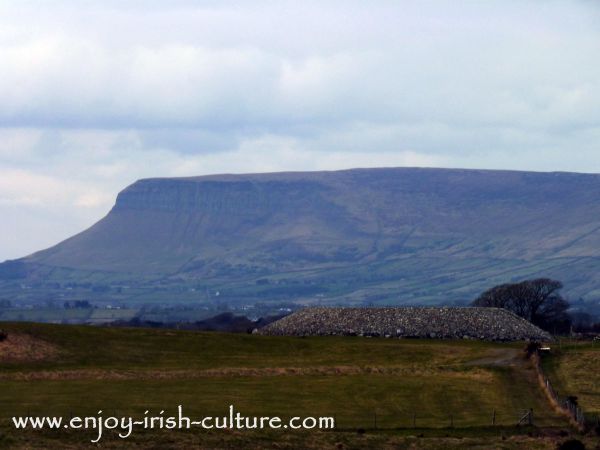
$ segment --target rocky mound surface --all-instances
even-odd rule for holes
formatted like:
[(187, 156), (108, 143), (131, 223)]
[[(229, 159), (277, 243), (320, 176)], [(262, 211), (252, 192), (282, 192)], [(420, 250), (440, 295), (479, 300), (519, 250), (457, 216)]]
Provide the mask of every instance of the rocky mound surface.
[(266, 326), (257, 332), (261, 334), (274, 335), (308, 336), (319, 335), (346, 335), (421, 338), (459, 338), (498, 341), (538, 340), (542, 341), (551, 339), (551, 335), (509, 311), (497, 308), (459, 307), (394, 307), (372, 308), (319, 308), (303, 309)]
[(52, 359), (59, 354), (59, 349), (52, 344), (27, 334), (19, 333), (6, 333), (0, 330), (0, 337), (5, 336), (0, 341), (0, 362), (23, 362), (40, 361)]

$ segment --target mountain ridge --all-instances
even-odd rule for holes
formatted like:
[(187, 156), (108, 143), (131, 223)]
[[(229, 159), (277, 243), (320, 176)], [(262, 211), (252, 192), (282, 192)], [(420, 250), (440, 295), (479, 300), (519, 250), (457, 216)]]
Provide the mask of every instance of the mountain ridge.
[(469, 301), (478, 291), (495, 283), (543, 274), (563, 280), (568, 294), (594, 301), (600, 296), (600, 277), (595, 275), (600, 263), (600, 175), (565, 172), (538, 172), (420, 168), (378, 168), (314, 172), (284, 172), (261, 174), (220, 174), (195, 177), (141, 179), (121, 190), (111, 211), (92, 227), (52, 247), (17, 260), (29, 268), (27, 276), (42, 284), (49, 280), (63, 285), (66, 279), (105, 278), (105, 284), (124, 283), (179, 286), (200, 285), (218, 287), (231, 302), (243, 302), (267, 299), (357, 304), (377, 302), (397, 304), (417, 303), (436, 304)]

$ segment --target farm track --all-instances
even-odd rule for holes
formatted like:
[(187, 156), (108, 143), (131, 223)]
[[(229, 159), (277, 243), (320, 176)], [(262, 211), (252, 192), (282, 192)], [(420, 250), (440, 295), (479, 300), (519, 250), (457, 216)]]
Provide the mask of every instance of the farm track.
[(497, 349), (491, 349), (488, 356), (467, 362), (465, 365), (470, 366), (518, 367), (522, 368), (527, 365), (527, 361), (523, 354), (519, 349), (511, 348), (499, 348)]

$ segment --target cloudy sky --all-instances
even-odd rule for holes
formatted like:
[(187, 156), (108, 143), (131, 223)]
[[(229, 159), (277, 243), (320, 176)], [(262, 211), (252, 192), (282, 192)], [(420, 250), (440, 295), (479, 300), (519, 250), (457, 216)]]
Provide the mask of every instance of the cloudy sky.
[(596, 1), (348, 1), (71, 1), (0, 1), (0, 260), (18, 257), (58, 242), (94, 223), (109, 211), (119, 190), (141, 177), (383, 166), (426, 166), (600, 172), (600, 7)]

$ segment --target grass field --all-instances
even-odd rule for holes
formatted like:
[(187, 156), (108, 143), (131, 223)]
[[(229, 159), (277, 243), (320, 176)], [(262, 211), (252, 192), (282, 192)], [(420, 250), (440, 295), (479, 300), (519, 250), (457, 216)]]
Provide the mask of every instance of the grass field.
[[(535, 426), (549, 429), (568, 428), (566, 421), (552, 410), (535, 380), (535, 371), (522, 356), (521, 344), (495, 344), (473, 341), (404, 340), (333, 337), (295, 338), (141, 329), (119, 329), (18, 323), (1, 325), (23, 347), (10, 353), (0, 343), (0, 414), (1, 430), (0, 445), (41, 448), (60, 442), (85, 446), (91, 436), (85, 432), (22, 432), (12, 429), (9, 420), (14, 415), (94, 415), (101, 409), (112, 414), (141, 417), (145, 410), (174, 412), (181, 403), (189, 416), (224, 415), (230, 404), (245, 415), (292, 417), (297, 416), (333, 416), (336, 420), (336, 432), (224, 432), (220, 433), (140, 432), (125, 443), (147, 447), (151, 441), (159, 448), (185, 448), (191, 445), (222, 448), (260, 448), (275, 440), (285, 448), (312, 447), (341, 444), (343, 448), (402, 448), (405, 444), (418, 448), (452, 448), (454, 439), (457, 448), (464, 448), (469, 438), (473, 448), (494, 441), (502, 448), (520, 448), (531, 429), (514, 427), (523, 410), (534, 409)], [(125, 442), (107, 434), (105, 446), (121, 446)], [(528, 448), (547, 448), (544, 438), (533, 441)], [(421, 434), (428, 436), (426, 441), (416, 437), (418, 446), (410, 440)], [(502, 441), (501, 435), (514, 436)]]
[(569, 341), (562, 343), (561, 347), (556, 349), (553, 355), (544, 359), (543, 364), (544, 370), (556, 389), (560, 394), (577, 396), (579, 404), (585, 412), (594, 415), (600, 416), (600, 343), (584, 343)]

